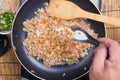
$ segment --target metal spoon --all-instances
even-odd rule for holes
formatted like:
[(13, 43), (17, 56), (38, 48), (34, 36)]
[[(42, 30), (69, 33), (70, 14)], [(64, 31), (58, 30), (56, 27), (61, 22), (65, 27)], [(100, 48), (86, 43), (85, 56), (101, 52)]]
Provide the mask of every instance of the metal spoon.
[(98, 40), (97, 40), (91, 36), (83, 29), (79, 27), (75, 28), (71, 28), (71, 29), (74, 33), (72, 37), (72, 40), (75, 41), (82, 42), (86, 42), (91, 43), (97, 46), (99, 46), (99, 44)]

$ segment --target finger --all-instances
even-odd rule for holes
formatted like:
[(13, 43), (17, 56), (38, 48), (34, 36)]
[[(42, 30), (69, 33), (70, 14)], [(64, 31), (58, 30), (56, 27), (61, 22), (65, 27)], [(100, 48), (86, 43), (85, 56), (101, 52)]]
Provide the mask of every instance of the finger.
[(107, 47), (115, 46), (119, 46), (119, 43), (116, 41), (109, 38), (99, 38), (98, 41), (102, 43)]
[(114, 62), (115, 61), (120, 59), (120, 46), (118, 42), (108, 38), (101, 38), (97, 40), (102, 43), (107, 47), (109, 52), (108, 52), (110, 56), (110, 58), (109, 59)]
[(104, 68), (104, 64), (106, 59), (107, 54), (107, 50), (105, 46), (103, 45), (101, 45), (97, 48), (96, 49), (94, 52), (94, 55), (93, 64), (92, 64), (94, 69), (98, 69), (96, 70), (100, 71)]
[(93, 68), (93, 65), (91, 65), (89, 72), (89, 79), (92, 80), (95, 78), (96, 77), (94, 77), (96, 73)]

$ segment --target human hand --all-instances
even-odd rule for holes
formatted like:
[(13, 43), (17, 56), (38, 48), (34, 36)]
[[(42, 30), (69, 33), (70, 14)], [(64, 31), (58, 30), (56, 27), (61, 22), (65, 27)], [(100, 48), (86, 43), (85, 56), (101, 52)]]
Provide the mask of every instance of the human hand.
[[(95, 49), (94, 53), (94, 57), (92, 65), (91, 65), (89, 74), (90, 80), (120, 80), (120, 47), (119, 43), (111, 39), (107, 38), (102, 38), (98, 39), (98, 41), (103, 44), (101, 45), (97, 48)], [(108, 54), (109, 56), (108, 60), (107, 58), (106, 60)]]

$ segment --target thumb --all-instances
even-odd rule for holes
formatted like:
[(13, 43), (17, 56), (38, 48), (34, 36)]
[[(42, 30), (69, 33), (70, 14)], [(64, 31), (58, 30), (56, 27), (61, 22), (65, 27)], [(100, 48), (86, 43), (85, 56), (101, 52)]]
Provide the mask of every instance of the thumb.
[(94, 53), (93, 64), (92, 63), (93, 68), (94, 68), (101, 71), (101, 69), (105, 68), (104, 67), (104, 65), (106, 58), (107, 54), (107, 50), (105, 46), (104, 45), (100, 45), (99, 47), (95, 49)]

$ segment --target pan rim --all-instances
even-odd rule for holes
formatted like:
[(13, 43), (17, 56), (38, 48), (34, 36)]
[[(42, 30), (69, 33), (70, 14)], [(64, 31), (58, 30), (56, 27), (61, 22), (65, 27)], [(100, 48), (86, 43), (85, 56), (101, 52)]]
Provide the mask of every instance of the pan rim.
[[(25, 69), (27, 71), (34, 76), (39, 79), (46, 80), (36, 75), (26, 68), (22, 62), (21, 63), (21, 59), (20, 61), (15, 50), (15, 46), (14, 45), (12, 41), (12, 43), (13, 48), (16, 58), (17, 56), (17, 59), (20, 63)], [(21, 6), (18, 10), (15, 16), (13, 23), (14, 23), (17, 16), (17, 15), (22, 7), (24, 4), (25, 6), (25, 2), (26, 4), (28, 0), (26, 0)], [(90, 1), (95, 7), (99, 13), (101, 16), (102, 14), (100, 10), (99, 10), (93, 2), (91, 2), (91, 0)], [(87, 72), (82, 75), (77, 77), (78, 78), (72, 79), (75, 80), (82, 77), (88, 73), (90, 71), (88, 70)], [(107, 34), (106, 29), (106, 25), (104, 24), (105, 34), (105, 38), (106, 36), (106, 32)], [(12, 26), (12, 30), (13, 32), (13, 28)], [(13, 37), (12, 33), (11, 36)]]
[[(12, 47), (13, 47), (14, 52), (17, 59), (19, 61), (20, 65), (22, 65), (23, 68), (28, 72), (35, 77), (39, 79), (46, 80), (44, 78), (42, 78), (35, 75), (35, 74), (32, 73), (31, 71), (29, 70), (24, 66), (24, 64), (21, 62), (21, 60), (19, 59), (15, 50), (16, 50), (16, 47), (14, 46), (13, 41), (11, 40), (12, 41)], [(13, 21), (13, 23), (12, 26), (14, 25), (15, 19), (16, 19), (17, 15), (21, 9), (28, 2), (28, 0), (25, 0), (21, 5), (17, 11), (15, 15), (15, 17)], [(12, 33), (11, 33), (11, 37), (13, 37)], [(13, 31), (13, 26), (11, 30)], [(12, 39), (12, 38), (11, 39)]]

